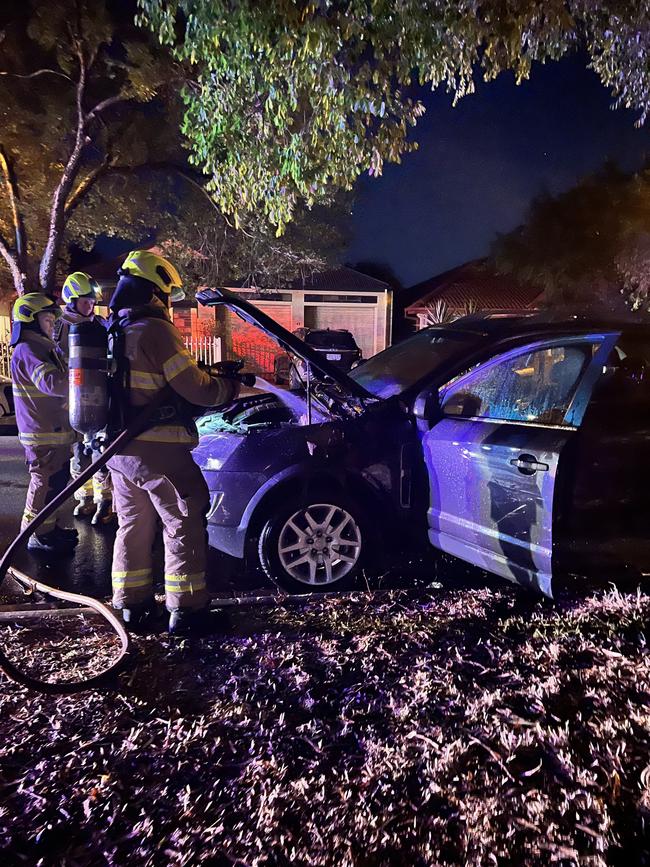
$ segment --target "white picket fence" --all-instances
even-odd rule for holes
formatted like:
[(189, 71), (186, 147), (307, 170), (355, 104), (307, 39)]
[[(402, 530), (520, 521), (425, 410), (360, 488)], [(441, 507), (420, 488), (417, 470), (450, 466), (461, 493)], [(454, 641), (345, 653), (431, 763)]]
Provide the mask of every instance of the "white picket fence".
[(10, 378), (10, 349), (8, 340), (0, 342), (0, 376)]
[(214, 364), (222, 360), (222, 343), (221, 338), (215, 337), (193, 337), (184, 339), (185, 346), (196, 360), (209, 365)]
[(9, 344), (11, 329), (11, 322), (9, 316), (4, 315), (0, 315), (0, 375), (10, 378), (10, 349)]

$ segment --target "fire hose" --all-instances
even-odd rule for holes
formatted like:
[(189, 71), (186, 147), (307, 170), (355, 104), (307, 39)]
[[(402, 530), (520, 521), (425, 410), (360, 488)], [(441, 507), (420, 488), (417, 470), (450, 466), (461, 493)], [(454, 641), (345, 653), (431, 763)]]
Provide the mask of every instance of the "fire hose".
[[(11, 565), (15, 556), (27, 542), (28, 538), (82, 486), (115, 455), (119, 453), (133, 438), (144, 431), (154, 413), (174, 395), (173, 389), (168, 385), (148, 404), (142, 409), (128, 425), (81, 474), (47, 504), (39, 513), (18, 535), (9, 546), (0, 560), (0, 586), (8, 575), (23, 588), (26, 595), (31, 595), (36, 592), (58, 599), (78, 604), (94, 610), (108, 623), (119, 639), (120, 651), (118, 658), (105, 670), (88, 678), (59, 682), (48, 682), (25, 673), (10, 660), (0, 644), (0, 669), (14, 682), (46, 694), (71, 694), (106, 685), (111, 677), (126, 666), (132, 660), (129, 636), (121, 621), (107, 605), (91, 597), (54, 588), (27, 575)], [(233, 368), (225, 374), (246, 383), (250, 382), (250, 374), (237, 374)]]

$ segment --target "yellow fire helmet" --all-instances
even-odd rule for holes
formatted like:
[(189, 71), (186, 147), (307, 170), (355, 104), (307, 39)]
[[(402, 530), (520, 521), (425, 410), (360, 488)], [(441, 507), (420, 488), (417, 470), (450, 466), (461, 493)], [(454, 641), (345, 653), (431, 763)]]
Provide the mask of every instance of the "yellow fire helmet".
[(12, 346), (19, 342), (23, 326), (33, 329), (37, 327), (38, 323), (36, 318), (39, 313), (46, 312), (52, 313), (58, 318), (61, 314), (61, 310), (54, 300), (45, 294), (32, 292), (18, 297), (14, 303), (12, 311), (12, 318), (13, 322), (10, 342)]
[(149, 251), (141, 250), (130, 252), (123, 263), (121, 269), (117, 272), (121, 275), (129, 275), (139, 277), (153, 283), (169, 301), (171, 298), (176, 299), (178, 291), (182, 289), (182, 280), (176, 268), (165, 258)]
[(101, 289), (97, 281), (88, 274), (84, 272), (79, 271), (71, 274), (66, 278), (62, 288), (62, 299), (67, 305), (79, 297), (88, 297), (97, 302), (101, 297)]

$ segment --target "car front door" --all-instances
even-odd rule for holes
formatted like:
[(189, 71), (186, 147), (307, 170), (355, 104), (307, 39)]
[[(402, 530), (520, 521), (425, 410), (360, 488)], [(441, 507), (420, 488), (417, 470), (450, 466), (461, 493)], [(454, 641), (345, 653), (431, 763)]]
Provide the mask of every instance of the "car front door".
[(435, 418), (429, 427), (424, 421), (422, 443), (429, 484), (428, 533), (432, 545), (493, 573), (552, 595), (553, 506), (560, 456), (580, 424), (593, 387), (618, 335), (593, 334), (577, 337), (539, 341), (504, 352), (454, 378), (440, 389)]

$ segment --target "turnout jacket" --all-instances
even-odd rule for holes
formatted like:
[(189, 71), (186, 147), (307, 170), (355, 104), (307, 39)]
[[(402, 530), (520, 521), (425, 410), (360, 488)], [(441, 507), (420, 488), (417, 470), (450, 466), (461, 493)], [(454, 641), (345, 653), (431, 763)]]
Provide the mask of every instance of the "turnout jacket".
[[(124, 397), (127, 411), (132, 415), (155, 398), (162, 389), (169, 384), (179, 397), (192, 404), (207, 407), (226, 403), (234, 397), (237, 389), (235, 383), (225, 378), (215, 378), (200, 369), (194, 359), (184, 346), (181, 336), (163, 307), (152, 306), (119, 310), (119, 325), (122, 358), (117, 366), (123, 370)], [(176, 416), (168, 422), (154, 425), (135, 438), (121, 453), (146, 457), (154, 444), (174, 444), (192, 448), (198, 443), (198, 434), (190, 416), (185, 419)]]
[(75, 310), (65, 307), (60, 318), (56, 321), (54, 329), (54, 340), (65, 360), (67, 364), (69, 360), (69, 335), (71, 325), (83, 322), (92, 322), (105, 328), (107, 327), (106, 321), (100, 316), (93, 314), (89, 317), (83, 316)]
[(70, 444), (75, 440), (75, 435), (70, 425), (68, 415), (68, 381), (67, 368), (51, 339), (37, 332), (24, 331), (21, 340), (14, 348), (11, 361), (11, 375), (19, 439), (23, 447), (58, 446)]

